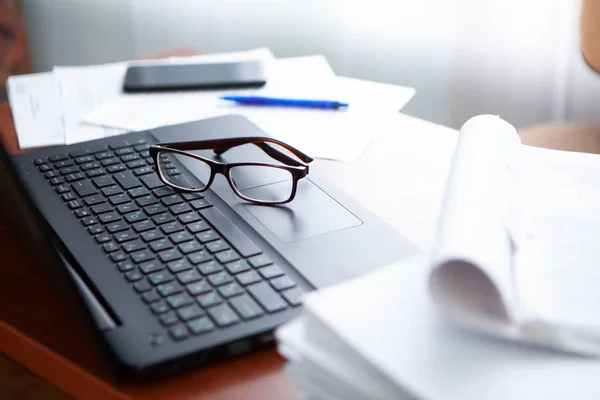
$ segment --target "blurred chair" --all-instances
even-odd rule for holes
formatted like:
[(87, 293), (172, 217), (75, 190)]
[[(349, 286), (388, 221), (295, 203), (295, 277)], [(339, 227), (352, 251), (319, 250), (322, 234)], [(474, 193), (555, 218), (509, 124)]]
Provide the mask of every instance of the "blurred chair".
[[(554, 149), (593, 153), (600, 154), (600, 124), (580, 123), (566, 123), (562, 124), (542, 124), (518, 130), (523, 144)], [(600, 73), (600, 0), (582, 0), (580, 16), (580, 39), (582, 55), (588, 66), (593, 70)]]

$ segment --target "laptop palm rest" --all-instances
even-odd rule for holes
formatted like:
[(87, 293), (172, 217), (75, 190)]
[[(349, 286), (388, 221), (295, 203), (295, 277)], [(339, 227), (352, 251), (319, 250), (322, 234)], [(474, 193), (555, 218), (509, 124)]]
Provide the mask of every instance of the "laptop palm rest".
[[(233, 194), (237, 200), (241, 202), (243, 207), (268, 229), (272, 233), (283, 242), (288, 243), (310, 238), (361, 225), (362, 221), (308, 179), (303, 179), (298, 182), (297, 194), (293, 201), (287, 204), (275, 206), (269, 206), (259, 205), (243, 201)], [(289, 191), (287, 182), (277, 182), (269, 184), (269, 189), (273, 191)], [(264, 187), (244, 189), (242, 193), (253, 199), (253, 192), (259, 190), (264, 191)]]

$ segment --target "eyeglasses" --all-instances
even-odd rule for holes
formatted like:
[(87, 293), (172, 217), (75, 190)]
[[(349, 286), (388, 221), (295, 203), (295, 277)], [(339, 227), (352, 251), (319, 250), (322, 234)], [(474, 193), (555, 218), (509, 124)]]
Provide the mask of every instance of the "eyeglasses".
[[(149, 152), (154, 161), (159, 178), (167, 185), (184, 192), (203, 192), (210, 187), (217, 173), (223, 174), (236, 195), (243, 199), (254, 203), (271, 205), (288, 203), (295, 197), (298, 180), (306, 176), (310, 172), (307, 164), (314, 160), (300, 151), (285, 143), (272, 138), (262, 137), (236, 138), (170, 143), (161, 143), (150, 147)], [(252, 162), (230, 163), (220, 162), (188, 152), (199, 150), (213, 150), (218, 157), (230, 149), (244, 144), (254, 144), (272, 158), (286, 165)], [(198, 179), (191, 182), (180, 174), (173, 161), (186, 164), (193, 161), (194, 173)], [(249, 185), (248, 182), (255, 181), (259, 177), (264, 184)]]

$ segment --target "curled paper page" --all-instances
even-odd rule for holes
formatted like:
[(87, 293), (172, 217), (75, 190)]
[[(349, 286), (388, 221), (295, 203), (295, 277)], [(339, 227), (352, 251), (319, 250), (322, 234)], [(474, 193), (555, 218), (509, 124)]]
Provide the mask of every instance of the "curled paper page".
[(458, 143), (454, 154), (439, 222), (437, 236), (432, 255), (431, 291), (435, 301), (446, 311), (455, 317), (479, 322), (486, 320), (486, 324), (504, 324), (513, 318), (515, 313), (516, 295), (512, 271), (512, 245), (507, 226), (512, 180), (509, 169), (512, 160), (518, 152), (520, 140), (514, 127), (497, 116), (481, 115), (468, 120), (460, 130)]

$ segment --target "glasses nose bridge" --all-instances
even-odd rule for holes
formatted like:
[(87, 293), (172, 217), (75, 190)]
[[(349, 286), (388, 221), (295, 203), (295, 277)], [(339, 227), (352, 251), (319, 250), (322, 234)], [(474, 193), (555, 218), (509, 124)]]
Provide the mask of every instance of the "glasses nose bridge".
[(213, 173), (216, 175), (217, 174), (221, 174), (227, 177), (227, 165), (225, 164), (219, 163), (216, 163), (212, 164)]

